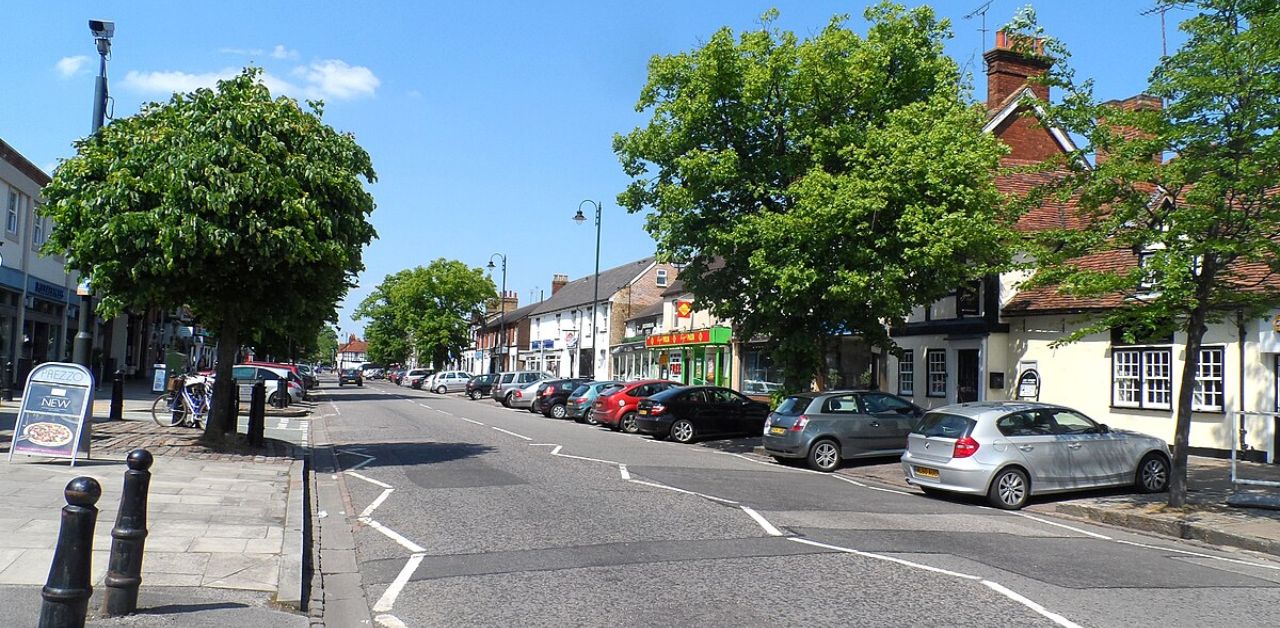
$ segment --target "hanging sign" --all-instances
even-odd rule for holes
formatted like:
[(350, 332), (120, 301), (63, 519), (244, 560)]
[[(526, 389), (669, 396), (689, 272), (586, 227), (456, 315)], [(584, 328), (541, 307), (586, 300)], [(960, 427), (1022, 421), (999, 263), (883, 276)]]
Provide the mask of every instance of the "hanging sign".
[(693, 305), (691, 301), (685, 301), (677, 300), (675, 303), (675, 313), (678, 318), (690, 318), (693, 312)]
[(73, 466), (79, 452), (83, 451), (88, 456), (89, 452), (94, 384), (92, 374), (83, 366), (67, 363), (44, 363), (33, 369), (27, 379), (10, 449), (9, 460), (17, 453), (36, 456), (59, 458), (70, 458)]
[(1017, 398), (1024, 399), (1038, 400), (1040, 389), (1040, 377), (1037, 371), (1033, 369), (1028, 369), (1022, 373), (1019, 377), (1017, 389)]

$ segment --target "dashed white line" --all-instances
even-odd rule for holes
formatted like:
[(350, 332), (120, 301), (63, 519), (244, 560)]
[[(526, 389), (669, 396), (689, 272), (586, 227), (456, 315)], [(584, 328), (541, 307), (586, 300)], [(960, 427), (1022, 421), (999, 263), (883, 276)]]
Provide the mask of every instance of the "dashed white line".
[(739, 504), (739, 502), (706, 494), (684, 489), (658, 483), (650, 482), (632, 478), (630, 482), (647, 486), (700, 497), (710, 500), (722, 503), (735, 505)]
[(843, 476), (833, 472), (830, 476), (838, 480), (842, 481), (870, 490), (903, 495), (913, 495), (914, 493), (900, 490), (871, 486), (861, 482)]
[(411, 552), (416, 553), (425, 553), (425, 549), (409, 540), (395, 531), (388, 528), (375, 520), (367, 518), (357, 519), (362, 523), (368, 525), (407, 549)]
[(1026, 607), (1052, 621), (1056, 624), (1065, 628), (1079, 628), (1079, 625), (1056, 613), (1049, 611), (1043, 606), (995, 582), (987, 580), (982, 580), (981, 583), (985, 586)]
[(384, 628), (407, 628), (406, 624), (405, 624), (395, 616), (388, 614), (377, 615), (374, 619), (375, 623), (376, 623)]
[(533, 439), (529, 437), (513, 432), (495, 426), (491, 426), (491, 429), (522, 439), (528, 441), (532, 441)]
[(373, 612), (384, 613), (391, 610), (398, 596), (423, 560), (424, 554), (416, 553), (409, 558), (404, 567), (372, 608)]
[(391, 488), (387, 488), (357, 516), (360, 519), (364, 519), (369, 517), (390, 495), (395, 490)]
[(631, 476), (625, 464), (620, 464), (618, 465), (621, 477), (624, 480), (631, 480)]
[(462, 420), (473, 424), (482, 426), (486, 425), (485, 423), (467, 418), (463, 417), (458, 417)]
[(1236, 564), (1274, 570), (1280, 570), (1280, 566), (1252, 562), (1222, 557), (1196, 552), (1146, 544), (1137, 542), (1119, 539), (1115, 539), (1114, 542), (1153, 550), (1172, 552), (1180, 554), (1221, 561)]
[(774, 526), (755, 510), (745, 506), (740, 506), (740, 508), (761, 526), (768, 535), (773, 536), (784, 536), (784, 533)]
[(373, 479), (350, 470), (344, 472), (352, 476), (370, 483), (385, 489), (393, 488), (392, 486), (383, 482)]

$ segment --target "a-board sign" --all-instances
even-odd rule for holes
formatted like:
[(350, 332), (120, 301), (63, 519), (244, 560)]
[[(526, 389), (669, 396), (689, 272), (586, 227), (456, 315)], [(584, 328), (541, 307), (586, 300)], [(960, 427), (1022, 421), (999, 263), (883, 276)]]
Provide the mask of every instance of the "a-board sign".
[(1019, 377), (1017, 389), (1017, 398), (1024, 399), (1038, 400), (1040, 389), (1040, 378), (1037, 370), (1032, 369), (1028, 369), (1022, 373)]
[(167, 385), (167, 364), (153, 364), (154, 369), (152, 390), (153, 393), (162, 393), (166, 391)]
[(67, 363), (44, 363), (33, 369), (27, 379), (9, 453), (9, 460), (16, 453), (43, 457), (70, 458), (73, 466), (79, 453), (89, 454), (94, 383), (92, 374), (83, 366)]

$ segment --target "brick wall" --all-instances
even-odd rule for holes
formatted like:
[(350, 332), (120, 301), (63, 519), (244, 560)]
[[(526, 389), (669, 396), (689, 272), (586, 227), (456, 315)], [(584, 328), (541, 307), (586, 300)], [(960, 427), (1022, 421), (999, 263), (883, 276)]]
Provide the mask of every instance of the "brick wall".
[[(618, 345), (625, 336), (625, 321), (636, 313), (662, 300), (661, 294), (675, 281), (678, 272), (672, 265), (659, 263), (650, 268), (633, 283), (614, 294), (610, 299), (612, 310), (609, 333), (609, 346)], [(667, 274), (667, 284), (659, 287), (656, 282), (658, 270), (665, 270)]]

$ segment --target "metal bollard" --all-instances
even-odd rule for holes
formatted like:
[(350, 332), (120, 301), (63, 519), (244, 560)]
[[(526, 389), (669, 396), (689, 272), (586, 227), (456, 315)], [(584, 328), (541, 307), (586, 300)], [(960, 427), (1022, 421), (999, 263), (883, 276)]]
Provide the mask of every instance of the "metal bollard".
[(250, 445), (255, 446), (261, 445), (264, 437), (266, 396), (265, 391), (265, 385), (264, 381), (258, 381), (253, 387), (251, 395), (247, 438)]
[(106, 616), (115, 616), (131, 614), (137, 611), (138, 592), (142, 579), (142, 565), (147, 528), (147, 505), (149, 485), (151, 474), (149, 470), (153, 462), (152, 454), (144, 449), (136, 449), (128, 455), (122, 495), (116, 524), (111, 533), (113, 539), (110, 553), (108, 570), (104, 583), (106, 587), (103, 610)]
[(86, 622), (87, 606), (92, 593), (91, 579), (92, 541), (98, 510), (95, 505), (101, 495), (101, 487), (93, 478), (81, 476), (70, 480), (64, 492), (67, 505), (62, 510), (60, 531), (48, 578), (42, 590), (43, 599), (37, 628), (82, 628)]
[(282, 378), (277, 380), (277, 391), (275, 407), (280, 408), (285, 408), (288, 404), (288, 396), (287, 381)]
[(238, 431), (238, 422), (240, 411), (239, 386), (238, 382), (233, 382), (231, 393), (231, 405), (232, 409), (229, 420), (223, 424), (222, 429), (224, 434), (234, 433)]
[(7, 361), (3, 368), (3, 397), (4, 401), (14, 401), (13, 390), (13, 379), (14, 373), (12, 361)]
[(111, 399), (109, 420), (114, 421), (121, 421), (123, 418), (123, 370), (118, 370), (113, 374), (112, 389), (112, 395)]

